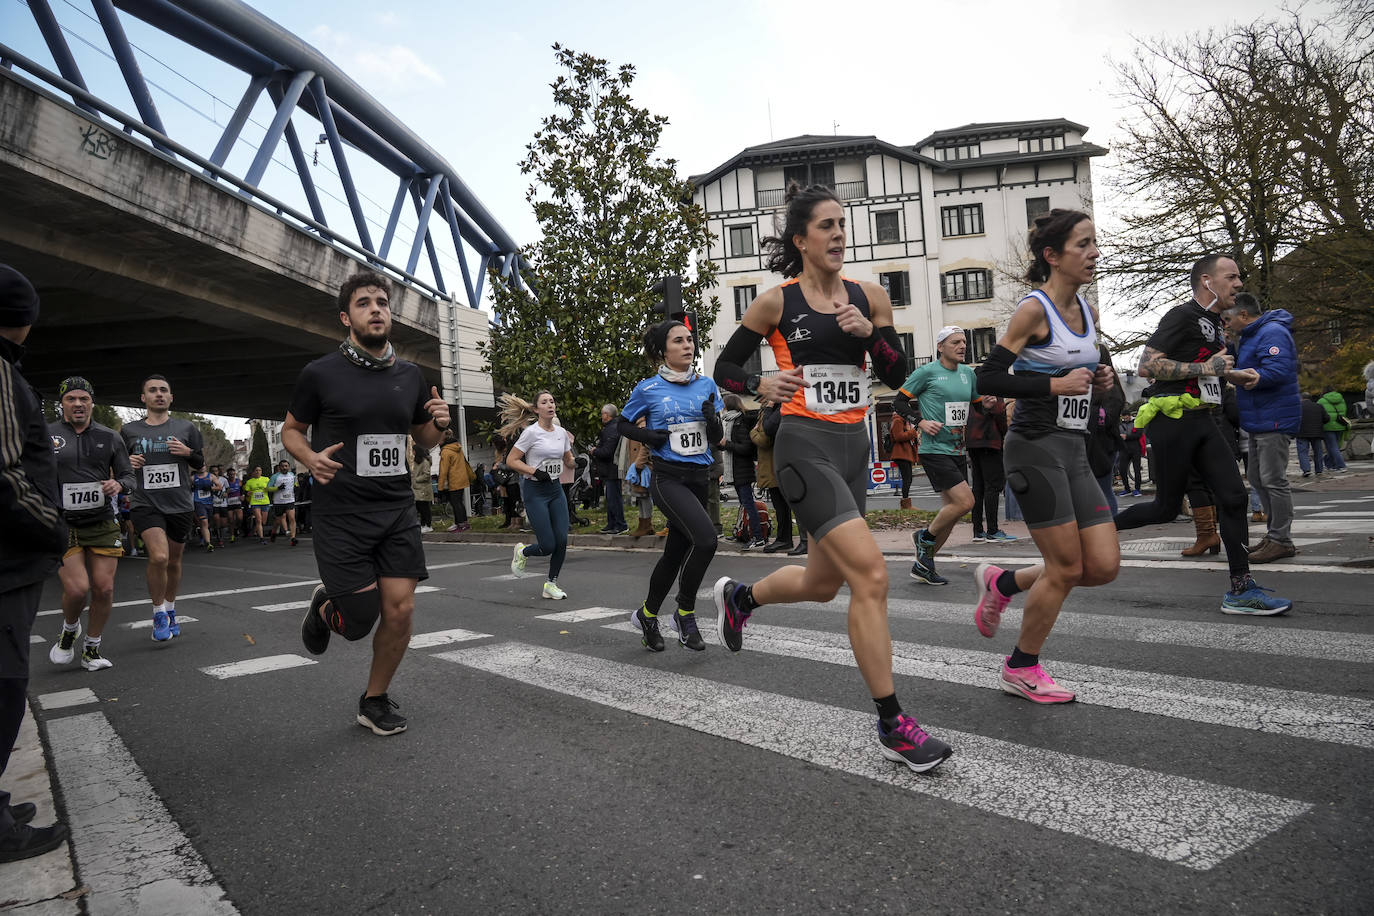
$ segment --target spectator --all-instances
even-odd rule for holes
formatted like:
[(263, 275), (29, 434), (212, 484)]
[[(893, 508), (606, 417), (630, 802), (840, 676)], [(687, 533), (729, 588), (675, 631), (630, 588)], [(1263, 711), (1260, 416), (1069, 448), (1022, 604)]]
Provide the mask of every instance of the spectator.
[(891, 440), (890, 457), (897, 466), (901, 479), (901, 494), (900, 509), (912, 509), (912, 504), (909, 494), (913, 476), (913, 467), (917, 461), (916, 444), (920, 432), (904, 417), (894, 412), (889, 427)]
[[(433, 532), (433, 520), (432, 509), (434, 494), (432, 479), (432, 460), (430, 452), (419, 445), (412, 437), (408, 440), (411, 456), (411, 487), (421, 527), (421, 533)], [(445, 435), (452, 435), (452, 430), (445, 430)]]
[[(1012, 541), (1018, 539), (998, 527), (999, 500), (1006, 483), (1002, 454), (1003, 440), (1007, 431), (1007, 418), (1003, 399), (988, 395), (974, 399), (970, 405), (970, 413), (965, 435), (972, 475), (972, 489), (974, 504), (972, 511), (973, 543)], [(894, 446), (897, 438), (894, 431)]]
[[(1145, 452), (1145, 437), (1143, 429), (1136, 428), (1134, 422), (1135, 418), (1134, 413), (1123, 414), (1120, 426), (1122, 446), (1118, 462), (1118, 471), (1122, 486), (1121, 496), (1141, 496), (1141, 462)], [(1134, 487), (1131, 486), (1132, 471), (1134, 478)]]
[(750, 437), (757, 450), (757, 484), (766, 489), (778, 520), (775, 540), (762, 549), (766, 554), (792, 550), (794, 546), (792, 535), (792, 514), (784, 494), (778, 484), (773, 465), (773, 442), (781, 421), (781, 404), (764, 401), (757, 422), (750, 431)]
[[(518, 475), (506, 466), (505, 461), (510, 445), (503, 437), (497, 436), (492, 441), (495, 457), (491, 474), (495, 487), (494, 492), (500, 494), (505, 517), (502, 530), (518, 531), (520, 527), (520, 518), (517, 508)], [(495, 506), (493, 501), (493, 515)]]
[(1374, 416), (1374, 360), (1364, 366), (1363, 374), (1366, 380), (1365, 399), (1366, 417)]
[(1323, 426), (1326, 414), (1316, 394), (1309, 394), (1302, 400), (1297, 445), (1297, 457), (1304, 479), (1312, 476), (1314, 469), (1317, 478), (1322, 479), (1324, 466), (1322, 455), (1324, 444)]
[(647, 445), (622, 436), (621, 445), (625, 455), (618, 463), (626, 468), (624, 478), (630, 485), (630, 493), (636, 504), (638, 513), (638, 523), (636, 528), (629, 535), (635, 538), (654, 534), (652, 523), (652, 503), (648, 488), (651, 474), (649, 466), (650, 453)]
[(468, 519), (464, 492), (471, 486), (476, 492), (476, 481), (480, 479), (478, 474), (470, 465), (455, 431), (448, 430), (440, 454), (440, 467), (438, 477), (438, 487), (440, 494), (452, 508), (454, 523), (447, 529), (450, 533), (466, 531), (471, 527)]
[(1223, 312), (1223, 322), (1237, 340), (1235, 370), (1249, 374), (1236, 393), (1241, 428), (1248, 434), (1247, 474), (1257, 492), (1267, 521), (1267, 534), (1249, 554), (1250, 564), (1270, 562), (1297, 554), (1291, 536), (1293, 509), (1291, 492), (1286, 474), (1292, 438), (1299, 432), (1302, 412), (1296, 349), (1290, 330), (1293, 317), (1283, 308), (1262, 312), (1257, 299), (1246, 293), (1238, 293), (1232, 305)]
[(1333, 390), (1323, 395), (1318, 402), (1322, 407), (1326, 415), (1323, 427), (1323, 433), (1326, 449), (1326, 465), (1333, 474), (1344, 473), (1347, 469), (1341, 450), (1344, 437), (1350, 426), (1347, 416), (1347, 406), (1342, 394)]
[(621, 439), (617, 430), (619, 410), (616, 405), (607, 403), (601, 408), (600, 415), (602, 425), (597, 444), (592, 452), (593, 468), (604, 484), (607, 516), (607, 523), (599, 533), (615, 535), (629, 531), (625, 521), (621, 487), (621, 474), (615, 462)]
[(745, 549), (762, 549), (767, 546), (753, 491), (756, 478), (755, 461), (757, 450), (750, 437), (750, 432), (755, 420), (744, 411), (741, 399), (735, 394), (725, 394), (724, 399), (727, 410), (722, 414), (723, 418), (733, 416), (728, 437), (721, 445), (730, 452), (730, 463), (735, 492), (739, 499), (741, 512), (748, 520), (752, 539)]

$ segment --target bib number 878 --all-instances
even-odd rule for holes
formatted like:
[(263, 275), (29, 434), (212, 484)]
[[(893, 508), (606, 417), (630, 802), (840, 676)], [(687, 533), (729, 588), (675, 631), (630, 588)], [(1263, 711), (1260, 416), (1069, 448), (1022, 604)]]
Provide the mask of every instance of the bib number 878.
[(387, 448), (371, 448), (368, 453), (369, 467), (378, 469), (399, 467), (401, 463), (400, 449), (395, 447)]
[(685, 453), (691, 449), (698, 449), (702, 447), (703, 443), (703, 436), (701, 432), (697, 431), (679, 433), (678, 452)]
[(859, 383), (854, 381), (817, 380), (812, 386), (815, 390), (817, 402), (824, 405), (843, 404), (858, 404), (861, 396)]

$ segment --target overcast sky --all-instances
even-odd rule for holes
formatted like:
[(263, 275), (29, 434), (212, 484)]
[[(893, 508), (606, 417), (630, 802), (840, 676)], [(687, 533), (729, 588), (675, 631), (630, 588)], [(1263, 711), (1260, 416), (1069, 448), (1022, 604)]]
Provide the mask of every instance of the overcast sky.
[[(707, 171), (747, 146), (800, 134), (872, 134), (892, 143), (911, 144), (934, 131), (973, 122), (1063, 117), (1089, 126), (1089, 141), (1110, 147), (1120, 117), (1111, 61), (1128, 59), (1137, 37), (1178, 36), (1281, 13), (1281, 4), (1262, 0), (1209, 0), (982, 2), (700, 0), (696, 4), (510, 0), (500, 3), (287, 2), (260, 0), (251, 5), (320, 50), (437, 150), (520, 244), (537, 236), (517, 164), (552, 100), (548, 84), (558, 75), (549, 46), (555, 42), (638, 68), (633, 94), (640, 104), (671, 119), (661, 148), (684, 176)], [(247, 79), (122, 13), (157, 95), (171, 134), (206, 154), (244, 87)], [(112, 100), (127, 99), (114, 66), (80, 39), (107, 49), (87, 0), (50, 0), (95, 91)], [(45, 64), (51, 61), (23, 0), (0, 0), (0, 39)], [(363, 172), (364, 191), (377, 205), (372, 217), (382, 223), (395, 191), (395, 178)], [(1113, 203), (1107, 193), (1111, 156), (1093, 160), (1099, 224), (1109, 230)], [(1303, 9), (1314, 16), (1328, 7), (1312, 0)], [(276, 168), (276, 181), (296, 182), (284, 168)]]

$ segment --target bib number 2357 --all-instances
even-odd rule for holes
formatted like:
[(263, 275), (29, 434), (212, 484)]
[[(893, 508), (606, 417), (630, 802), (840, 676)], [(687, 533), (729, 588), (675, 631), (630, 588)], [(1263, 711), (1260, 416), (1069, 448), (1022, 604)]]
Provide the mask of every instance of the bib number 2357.
[(869, 395), (867, 378), (858, 367), (846, 365), (807, 365), (802, 368), (805, 385), (805, 402), (807, 410), (820, 414), (831, 414), (867, 406)]
[(180, 486), (179, 471), (179, 466), (175, 464), (160, 464), (156, 465), (145, 465), (142, 469), (144, 490), (169, 489)]
[(384, 477), (401, 475), (407, 473), (404, 451), (407, 438), (403, 435), (373, 435), (360, 435), (357, 441), (356, 464), (356, 474), (361, 477)]

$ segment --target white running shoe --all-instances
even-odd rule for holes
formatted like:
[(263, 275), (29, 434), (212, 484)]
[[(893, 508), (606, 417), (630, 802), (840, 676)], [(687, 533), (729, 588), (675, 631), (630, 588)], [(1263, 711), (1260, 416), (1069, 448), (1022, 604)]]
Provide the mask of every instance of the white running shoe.
[(555, 582), (547, 581), (543, 584), (542, 597), (546, 599), (561, 600), (567, 598), (567, 593), (560, 588)]
[(81, 624), (78, 620), (77, 629), (73, 631), (61, 630), (58, 640), (51, 649), (49, 654), (50, 662), (57, 665), (66, 665), (71, 663), (75, 656), (75, 642), (82, 632)]
[(517, 542), (514, 547), (510, 568), (513, 575), (518, 578), (524, 577), (526, 569), (526, 558), (523, 551), (526, 546), (523, 542)]
[(81, 658), (81, 666), (88, 671), (96, 671), (112, 667), (112, 662), (101, 655), (99, 645), (86, 644), (83, 650)]

